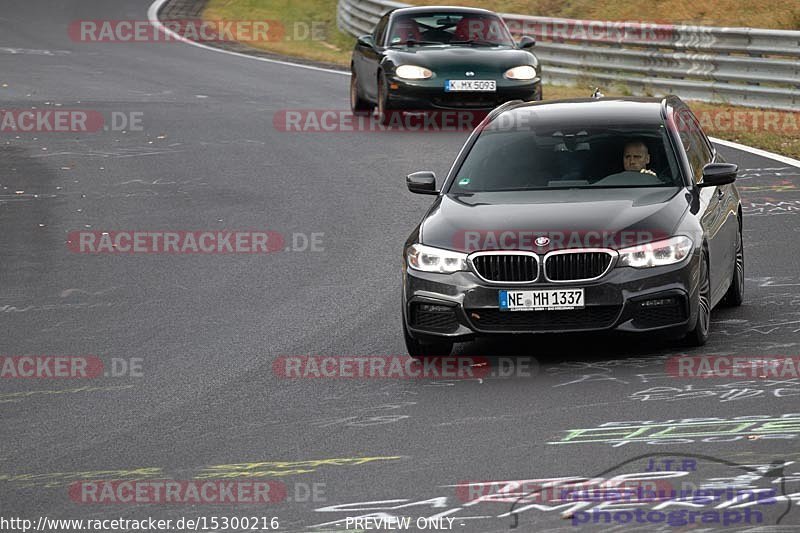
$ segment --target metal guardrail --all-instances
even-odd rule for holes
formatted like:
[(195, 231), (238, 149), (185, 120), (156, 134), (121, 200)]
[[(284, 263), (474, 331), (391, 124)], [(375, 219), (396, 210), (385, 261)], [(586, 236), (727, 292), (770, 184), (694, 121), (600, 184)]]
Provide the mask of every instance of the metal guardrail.
[[(800, 111), (800, 31), (758, 29), (578, 20), (501, 13), (514, 36), (533, 35), (537, 41), (534, 50), (542, 63), (545, 82), (556, 84), (599, 84), (613, 90), (616, 84), (635, 94), (656, 94), (674, 93), (689, 99)], [(355, 36), (371, 33), (381, 15), (390, 10), (409, 5), (387, 0), (338, 0), (337, 21), (341, 30)]]

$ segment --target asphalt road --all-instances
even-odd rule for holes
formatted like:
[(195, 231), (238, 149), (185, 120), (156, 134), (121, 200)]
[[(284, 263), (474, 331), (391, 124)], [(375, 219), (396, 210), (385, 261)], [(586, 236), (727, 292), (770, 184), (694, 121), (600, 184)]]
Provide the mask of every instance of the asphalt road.
[[(800, 493), (800, 426), (767, 420), (798, 412), (798, 381), (675, 378), (666, 373), (666, 361), (674, 354), (797, 355), (800, 344), (800, 199), (798, 167), (720, 146), (727, 160), (738, 163), (745, 207), (746, 301), (742, 308), (715, 310), (708, 346), (692, 351), (649, 339), (579, 336), (457, 345), (457, 354), (490, 356), (494, 371), (509, 357), (531, 358), (530, 372), (477, 380), (282, 379), (273, 373), (273, 361), (282, 355), (404, 355), (399, 303), (401, 247), (430, 200), (405, 191), (404, 175), (427, 168), (443, 177), (467, 133), (285, 133), (273, 127), (273, 114), (286, 109), (347, 109), (347, 77), (230, 56), (176, 43), (87, 43), (69, 39), (68, 24), (79, 19), (146, 19), (147, 0), (6, 0), (0, 11), (0, 108), (81, 109), (103, 113), (141, 113), (142, 131), (0, 134), (0, 355), (67, 354), (140, 362), (140, 373), (84, 379), (3, 379), (0, 384), (0, 511), (1, 517), (101, 518), (278, 516), (282, 531), (345, 529), (344, 518), (363, 515), (455, 518), (452, 528), (461, 531), (505, 531), (513, 526), (511, 497), (479, 502), (453, 486), (472, 480), (534, 480), (572, 476), (608, 478), (646, 472), (652, 454), (666, 454), (683, 465), (671, 482)], [(321, 233), (323, 250), (252, 255), (99, 255), (72, 253), (66, 243), (70, 230), (215, 230), (265, 228), (287, 235)], [(70, 498), (69, 487), (80, 480), (267, 479), (284, 483), (290, 500), (269, 505), (85, 504)], [(573, 519), (561, 515), (575, 503), (530, 498), (516, 505), (519, 531), (574, 531)], [(783, 498), (746, 508), (763, 513), (762, 531), (793, 531), (800, 523), (798, 507)], [(636, 523), (582, 525), (591, 530), (676, 530), (663, 523)], [(717, 500), (691, 509), (732, 513), (732, 503)], [(712, 516), (696, 528), (723, 529)], [(665, 511), (691, 508), (662, 502)], [(656, 510), (658, 501), (633, 507)], [(741, 522), (725, 529), (748, 530)]]

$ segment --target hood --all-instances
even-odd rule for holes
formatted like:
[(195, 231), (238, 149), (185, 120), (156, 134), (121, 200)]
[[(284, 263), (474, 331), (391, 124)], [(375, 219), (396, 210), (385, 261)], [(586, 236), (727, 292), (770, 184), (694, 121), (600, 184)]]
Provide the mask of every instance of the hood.
[(476, 77), (481, 73), (494, 74), (501, 73), (510, 68), (523, 65), (538, 65), (536, 58), (529, 52), (505, 46), (490, 47), (478, 46), (440, 46), (430, 45), (404, 48), (387, 49), (386, 54), (395, 65), (412, 64), (428, 68), (440, 76), (446, 73), (459, 73), (463, 75), (466, 70), (475, 71)]
[[(690, 204), (680, 188), (654, 188), (621, 188), (518, 191), (444, 195), (434, 204), (420, 227), (420, 242), (427, 245), (465, 252), (480, 250), (520, 249), (541, 252), (564, 248), (601, 247), (616, 249), (671, 236)], [(534, 242), (539, 235), (546, 237), (551, 241), (545, 244)]]

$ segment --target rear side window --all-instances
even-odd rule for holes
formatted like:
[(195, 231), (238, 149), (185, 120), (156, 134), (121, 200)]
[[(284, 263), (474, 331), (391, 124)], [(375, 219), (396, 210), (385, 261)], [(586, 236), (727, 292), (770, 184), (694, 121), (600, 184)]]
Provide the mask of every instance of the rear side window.
[(675, 121), (682, 143), (687, 155), (694, 177), (695, 182), (698, 183), (702, 180), (702, 171), (704, 166), (712, 161), (713, 155), (706, 141), (695, 116), (686, 108), (675, 111), (674, 115)]

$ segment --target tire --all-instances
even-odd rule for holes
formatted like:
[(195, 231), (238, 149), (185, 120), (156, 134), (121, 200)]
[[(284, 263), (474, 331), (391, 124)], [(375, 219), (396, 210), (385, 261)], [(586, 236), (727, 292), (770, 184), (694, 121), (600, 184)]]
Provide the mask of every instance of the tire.
[(705, 345), (708, 339), (710, 326), (711, 307), (710, 292), (710, 285), (708, 259), (704, 251), (701, 256), (701, 275), (698, 298), (698, 308), (696, 321), (692, 330), (685, 336), (684, 340), (687, 345), (697, 347)]
[(369, 113), (373, 107), (370, 103), (362, 98), (359, 92), (358, 85), (358, 81), (356, 73), (352, 70), (351, 74), (350, 89), (350, 103), (351, 111), (356, 115), (364, 115)]
[(541, 101), (542, 99), (542, 88), (541, 84), (539, 84), (534, 92), (530, 94), (530, 96), (523, 98), (523, 101), (528, 102), (532, 102)]
[(403, 318), (403, 329), (405, 342), (407, 351), (410, 356), (415, 358), (430, 357), (446, 357), (450, 355), (453, 347), (453, 343), (444, 341), (424, 344), (413, 338), (408, 331), (405, 322)]
[(392, 115), (395, 111), (391, 110), (388, 98), (388, 91), (386, 81), (383, 73), (381, 72), (378, 77), (377, 96), (377, 101), (376, 110), (380, 123), (385, 126), (389, 125)]
[(734, 270), (729, 288), (722, 301), (724, 305), (734, 307), (739, 306), (743, 303), (744, 295), (744, 265), (743, 240), (741, 226), (738, 231), (736, 253), (734, 263)]

